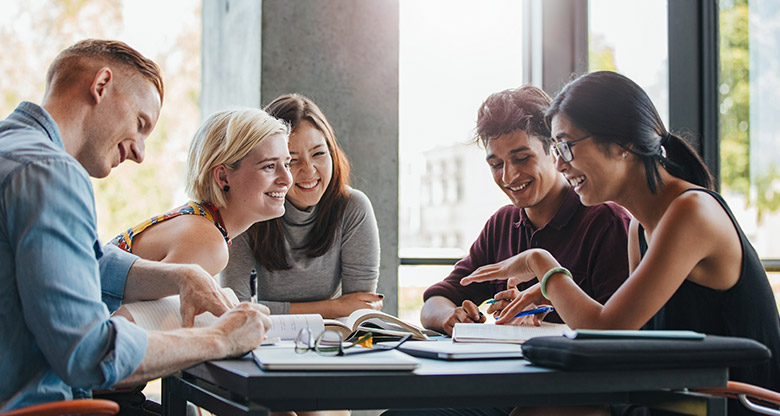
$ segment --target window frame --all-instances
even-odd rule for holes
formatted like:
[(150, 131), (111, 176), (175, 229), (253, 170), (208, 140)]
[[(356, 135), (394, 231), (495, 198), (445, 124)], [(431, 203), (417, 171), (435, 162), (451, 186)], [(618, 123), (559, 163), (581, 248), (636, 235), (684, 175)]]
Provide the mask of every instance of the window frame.
[[(687, 132), (714, 177), (717, 188), (720, 184), (720, 141), (718, 101), (719, 63), (719, 9), (716, 1), (697, 0), (693, 1), (668, 1), (669, 97), (669, 128), (673, 131)], [(575, 74), (586, 73), (588, 66), (588, 3), (579, 1), (559, 0), (524, 0), (524, 37), (523, 41), (524, 83), (539, 86), (553, 96)], [(454, 265), (460, 258), (419, 258), (399, 257), (400, 265)], [(771, 272), (780, 272), (780, 259), (762, 259), (765, 269)], [(565, 48), (570, 53), (560, 53), (561, 48)]]

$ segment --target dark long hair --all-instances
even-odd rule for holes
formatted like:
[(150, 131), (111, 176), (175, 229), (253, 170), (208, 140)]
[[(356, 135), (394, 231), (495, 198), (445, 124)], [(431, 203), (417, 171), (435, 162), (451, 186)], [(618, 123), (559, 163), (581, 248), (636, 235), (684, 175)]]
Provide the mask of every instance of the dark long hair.
[[(350, 169), (346, 155), (340, 147), (331, 126), (318, 106), (310, 99), (299, 94), (287, 94), (278, 97), (264, 108), (267, 113), (290, 124), (293, 133), (303, 122), (308, 122), (323, 134), (331, 156), (333, 165), (333, 172), (331, 180), (318, 204), (313, 228), (304, 241), (302, 246), (293, 249), (303, 249), (307, 256), (314, 258), (324, 255), (331, 247), (347, 201)], [(269, 270), (284, 270), (292, 268), (287, 262), (287, 252), (285, 248), (282, 218), (270, 220), (253, 224), (248, 231), (257, 263)]]
[(598, 71), (581, 76), (567, 84), (555, 98), (545, 116), (548, 127), (556, 114), (563, 114), (600, 144), (613, 143), (640, 157), (644, 163), (648, 187), (654, 194), (663, 184), (659, 171), (659, 165), (665, 168), (671, 175), (708, 189), (713, 189), (713, 178), (700, 156), (690, 144), (681, 137), (667, 131), (656, 109), (645, 91), (630, 79), (618, 73), (607, 71)]

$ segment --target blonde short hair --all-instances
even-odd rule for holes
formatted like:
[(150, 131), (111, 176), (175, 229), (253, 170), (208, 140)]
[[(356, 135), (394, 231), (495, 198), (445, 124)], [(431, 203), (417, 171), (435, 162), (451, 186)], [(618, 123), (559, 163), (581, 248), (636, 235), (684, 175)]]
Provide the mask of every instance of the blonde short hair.
[(289, 137), (290, 127), (285, 123), (269, 115), (263, 110), (251, 108), (239, 108), (220, 111), (212, 115), (203, 123), (195, 134), (188, 153), (187, 164), (186, 193), (192, 200), (210, 202), (220, 209), (226, 205), (224, 193), (213, 177), (213, 169), (222, 164), (230, 170), (238, 169), (241, 162), (252, 149), (268, 137), (279, 134)]

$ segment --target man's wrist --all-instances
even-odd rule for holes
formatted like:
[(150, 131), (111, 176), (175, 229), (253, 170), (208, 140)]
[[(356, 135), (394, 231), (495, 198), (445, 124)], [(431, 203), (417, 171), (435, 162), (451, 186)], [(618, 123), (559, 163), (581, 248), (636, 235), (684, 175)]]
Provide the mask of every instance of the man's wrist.
[(218, 355), (212, 359), (219, 359), (227, 357), (233, 354), (233, 348), (231, 348), (231, 344), (229, 342), (229, 338), (226, 333), (216, 328), (213, 328), (213, 332), (210, 332), (209, 337), (209, 347), (213, 349), (213, 351), (218, 351)]
[(169, 280), (174, 284), (180, 289), (187, 285), (192, 278), (192, 267), (187, 264), (169, 264), (170, 269), (166, 271), (170, 276)]

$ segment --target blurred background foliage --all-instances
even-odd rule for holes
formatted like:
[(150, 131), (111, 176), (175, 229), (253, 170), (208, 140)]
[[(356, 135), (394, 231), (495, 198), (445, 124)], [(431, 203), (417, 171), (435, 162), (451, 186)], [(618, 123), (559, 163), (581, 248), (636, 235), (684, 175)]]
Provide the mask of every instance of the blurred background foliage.
[[(98, 231), (104, 241), (140, 221), (184, 202), (183, 183), (183, 166), (189, 141), (199, 122), (201, 2), (197, 0), (176, 1), (177, 21), (183, 21), (172, 42), (157, 42), (150, 50), (138, 49), (161, 66), (166, 86), (166, 94), (161, 117), (153, 133), (147, 140), (146, 159), (142, 165), (122, 164), (108, 178), (94, 181), (98, 214)], [(129, 33), (142, 27), (149, 31), (149, 22), (142, 17), (130, 18), (127, 13), (129, 1), (138, 9), (138, 0), (30, 0), (23, 2), (0, 0), (6, 18), (0, 24), (3, 58), (0, 62), (0, 118), (9, 114), (22, 99), (39, 103), (43, 94), (45, 73), (49, 63), (59, 51), (77, 41), (88, 37), (121, 39), (136, 47)], [(723, 190), (743, 195), (747, 205), (757, 209), (759, 223), (763, 214), (780, 209), (780, 173), (775, 167), (763, 172), (754, 172), (751, 183), (750, 144), (750, 72), (749, 9), (747, 0), (720, 0), (720, 80), (721, 185)], [(594, 38), (589, 57), (592, 68), (615, 70), (614, 51), (606, 44)], [(149, 16), (162, 13), (152, 1), (146, 0)]]
[[(762, 217), (770, 212), (776, 212), (780, 207), (780, 171), (774, 166), (765, 167), (751, 166), (750, 140), (751, 136), (750, 115), (750, 10), (748, 0), (721, 0), (719, 4), (720, 10), (720, 77), (719, 94), (720, 98), (721, 170), (721, 184), (724, 189), (744, 196), (747, 206), (756, 208), (758, 222), (762, 223)], [(759, 151), (760, 147), (754, 146), (754, 152)]]
[(161, 10), (148, 0), (143, 14), (128, 16), (127, 4), (139, 0), (31, 0), (20, 2), (2, 0), (2, 10), (6, 16), (0, 24), (0, 36), (3, 40), (0, 79), (0, 117), (4, 118), (23, 100), (39, 103), (43, 97), (45, 76), (49, 64), (61, 50), (86, 37), (123, 40), (161, 66), (165, 85), (165, 97), (160, 118), (155, 129), (146, 142), (146, 156), (143, 164), (123, 163), (106, 179), (93, 180), (98, 218), (98, 230), (101, 240), (105, 242), (120, 232), (153, 215), (164, 212), (186, 200), (183, 191), (184, 165), (188, 144), (199, 123), (200, 59), (200, 0), (176, 1), (177, 20), (184, 19), (180, 29), (169, 42), (159, 38), (150, 46), (143, 47), (140, 37), (133, 34), (156, 29), (150, 17)]
[(721, 183), (724, 188), (741, 193), (747, 197), (750, 193), (750, 161), (749, 146), (750, 122), (749, 45), (748, 7), (747, 0), (721, 2), (720, 25), (720, 75), (719, 95), (720, 99), (721, 169)]

